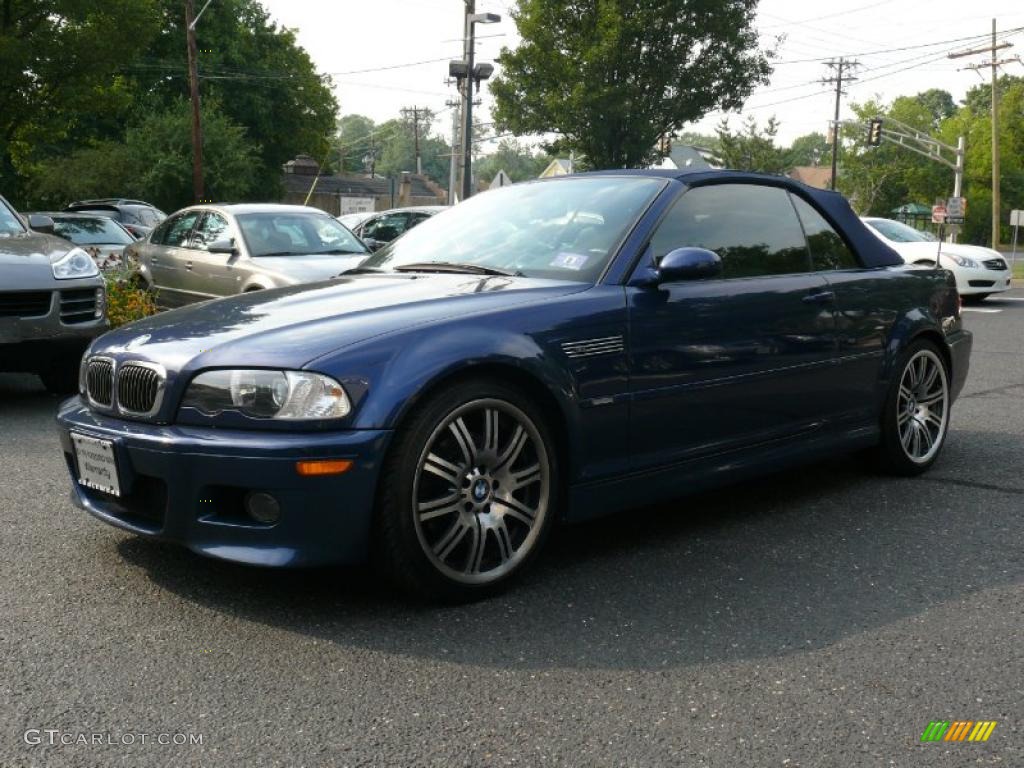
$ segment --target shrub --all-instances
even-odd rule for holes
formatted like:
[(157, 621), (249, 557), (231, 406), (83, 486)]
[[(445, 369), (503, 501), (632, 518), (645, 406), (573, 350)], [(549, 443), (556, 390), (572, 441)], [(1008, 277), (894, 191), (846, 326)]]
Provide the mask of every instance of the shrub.
[(159, 310), (156, 304), (154, 292), (142, 286), (138, 278), (137, 266), (134, 260), (126, 259), (125, 263), (117, 268), (104, 271), (106, 287), (107, 315), (110, 327), (115, 328), (126, 323), (156, 314)]

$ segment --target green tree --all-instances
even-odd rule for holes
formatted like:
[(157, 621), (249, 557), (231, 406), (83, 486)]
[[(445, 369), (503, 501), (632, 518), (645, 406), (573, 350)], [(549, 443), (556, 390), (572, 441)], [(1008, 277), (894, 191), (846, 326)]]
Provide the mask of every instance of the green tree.
[[(40, 167), (110, 142), (126, 142), (126, 126), (135, 125), (142, 113), (173, 111), (188, 93), (183, 2), (176, 0), (4, 0), (0, 6), (0, 104), (0, 184), (11, 195)], [(251, 145), (251, 168), (245, 174), (248, 196), (265, 199), (278, 197), (282, 164), (301, 152), (324, 158), (335, 123), (336, 105), (329, 80), (318, 74), (292, 31), (276, 26), (257, 0), (218, 0), (210, 5), (197, 26), (201, 96), (235, 125), (245, 126), (245, 138)], [(130, 179), (112, 179), (101, 195), (126, 194)], [(215, 164), (213, 143), (203, 142), (206, 165)], [(79, 182), (68, 178), (69, 189)]]
[[(38, 163), (30, 177), (34, 203), (41, 207), (60, 207), (74, 199), (101, 196), (116, 188), (127, 196), (146, 198), (165, 210), (174, 210), (190, 203), (192, 198), (190, 104), (182, 99), (167, 109), (156, 112), (146, 112), (127, 129), (124, 141), (105, 140), (67, 155)], [(229, 119), (214, 102), (209, 101), (203, 105), (204, 145), (206, 151), (205, 176), (208, 193), (214, 199), (228, 202), (253, 197), (256, 178), (254, 169), (258, 148), (247, 138), (245, 130)]]
[(787, 167), (804, 166), (816, 166), (830, 161), (831, 147), (825, 135), (817, 131), (795, 138), (790, 147), (785, 153), (785, 162)]
[[(133, 99), (131, 83), (122, 77), (110, 77), (124, 61), (139, 57), (160, 28), (153, 0), (4, 0), (0, 6), (0, 187), (8, 196), (19, 197), (23, 180), (17, 168), (38, 153), (63, 151), (83, 136), (110, 135), (119, 131), (118, 117), (128, 109)], [(131, 34), (117, 34), (118, 30), (131, 30)]]
[(756, 85), (767, 82), (770, 69), (766, 53), (760, 50), (754, 22), (757, 0), (645, 0), (580, 0), (571, 4), (558, 0), (518, 0), (512, 14), (523, 42), (514, 51), (504, 47), (499, 58), (503, 73), (489, 85), (496, 101), (494, 117), (499, 129), (517, 134), (554, 133), (560, 138), (550, 148), (584, 155), (592, 168), (641, 166), (657, 159), (656, 140), (715, 109), (738, 109)]
[(734, 132), (730, 129), (728, 119), (724, 117), (716, 129), (718, 140), (718, 153), (725, 167), (737, 170), (779, 174), (784, 172), (788, 167), (785, 151), (774, 144), (778, 129), (778, 121), (773, 117), (769, 118), (764, 128), (760, 128), (754, 117), (750, 115), (745, 121), (741, 130)]
[(892, 118), (929, 135), (935, 134), (937, 121), (945, 109), (943, 93), (934, 89), (916, 95), (899, 97), (889, 106), (873, 101), (851, 105), (859, 120), (856, 126), (842, 129), (844, 149), (837, 181), (839, 189), (850, 198), (853, 205), (862, 214), (891, 216), (893, 209), (911, 201), (930, 206), (936, 197), (945, 197), (952, 194), (953, 172), (943, 165), (886, 141), (876, 148), (866, 144), (867, 122), (874, 117)]
[(502, 139), (493, 153), (483, 156), (474, 166), (477, 177), (485, 183), (491, 182), (500, 170), (504, 170), (513, 181), (517, 182), (537, 178), (551, 161), (551, 157), (545, 154), (531, 151), (529, 147), (515, 139)]
[[(958, 136), (966, 136), (966, 152), (964, 194), (968, 201), (963, 240), (978, 244), (992, 244), (991, 211), (992, 200), (991, 191), (992, 162), (991, 153), (991, 98), (990, 85), (978, 85), (967, 92), (963, 104), (952, 117), (943, 122), (938, 136), (945, 142), (955, 144)], [(1004, 76), (999, 81), (999, 127), (1001, 163), (1000, 174), (1001, 208), (999, 218), (1001, 223), (1000, 242), (1007, 243), (1011, 236), (1008, 220), (1010, 210), (1024, 207), (1024, 78)]]

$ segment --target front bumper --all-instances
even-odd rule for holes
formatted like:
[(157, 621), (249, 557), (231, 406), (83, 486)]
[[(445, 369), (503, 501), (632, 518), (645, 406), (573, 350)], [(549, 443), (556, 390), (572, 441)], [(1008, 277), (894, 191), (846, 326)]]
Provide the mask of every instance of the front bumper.
[(958, 268), (953, 271), (956, 279), (958, 292), (962, 295), (987, 294), (1003, 292), (1011, 289), (1011, 273), (1010, 269), (996, 270), (985, 268)]
[[(67, 361), (77, 362), (92, 339), (108, 330), (105, 317), (96, 318), (96, 290), (102, 288), (102, 282), (93, 278), (81, 280), (70, 280), (56, 289), (25, 290), (26, 294), (50, 293), (49, 303), (45, 313), (27, 317), (13, 316), (0, 316), (0, 372), (41, 372)], [(23, 293), (1, 291), (6, 299)]]
[[(72, 480), (72, 500), (99, 520), (143, 536), (178, 543), (200, 554), (232, 561), (268, 566), (304, 566), (361, 562), (367, 558), (377, 476), (391, 433), (383, 430), (353, 430), (341, 432), (264, 432), (143, 424), (111, 418), (90, 410), (77, 397), (63, 402), (57, 416), (62, 446)], [(70, 432), (113, 441), (122, 494), (120, 498), (80, 485)], [(280, 519), (273, 525), (260, 525), (247, 517), (243, 499), (250, 490), (271, 493), (281, 505)], [(294, 469), (297, 459), (352, 459), (352, 469), (340, 475), (302, 478)]]

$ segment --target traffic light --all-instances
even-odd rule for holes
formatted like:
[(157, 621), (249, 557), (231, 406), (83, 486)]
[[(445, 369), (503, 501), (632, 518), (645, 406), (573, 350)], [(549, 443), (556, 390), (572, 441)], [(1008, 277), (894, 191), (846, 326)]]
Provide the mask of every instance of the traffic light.
[(879, 118), (870, 120), (868, 132), (868, 144), (871, 146), (880, 146), (882, 139), (882, 130), (883, 120)]

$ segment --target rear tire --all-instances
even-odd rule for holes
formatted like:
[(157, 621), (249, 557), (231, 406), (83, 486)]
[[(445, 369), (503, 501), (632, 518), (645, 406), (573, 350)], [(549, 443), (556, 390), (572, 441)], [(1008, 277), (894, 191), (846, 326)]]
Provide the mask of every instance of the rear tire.
[(939, 348), (931, 341), (919, 340), (911, 343), (898, 359), (881, 415), (881, 440), (875, 455), (877, 463), (883, 471), (894, 475), (913, 476), (925, 472), (937, 459), (948, 433), (951, 405), (949, 370)]
[(382, 470), (375, 517), (374, 546), (376, 563), (396, 586), (416, 598), (447, 602), (464, 602), (492, 595), (519, 577), (539, 553), (555, 516), (558, 483), (557, 452), (542, 412), (518, 389), (495, 379), (463, 381), (439, 392), (421, 404), (398, 431)]

